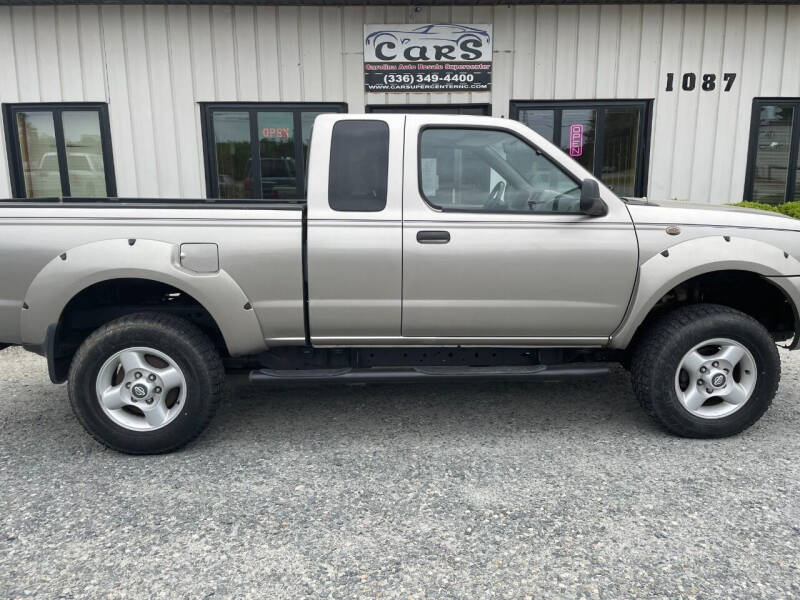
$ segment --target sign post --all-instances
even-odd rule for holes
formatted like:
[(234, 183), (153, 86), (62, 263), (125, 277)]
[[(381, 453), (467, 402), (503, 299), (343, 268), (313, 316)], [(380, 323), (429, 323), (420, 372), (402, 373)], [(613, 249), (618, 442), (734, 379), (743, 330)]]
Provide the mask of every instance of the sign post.
[(364, 89), (369, 92), (416, 92), (485, 91), (491, 89), (492, 47), (492, 26), (480, 24), (466, 25), (444, 24), (399, 24), (364, 25)]

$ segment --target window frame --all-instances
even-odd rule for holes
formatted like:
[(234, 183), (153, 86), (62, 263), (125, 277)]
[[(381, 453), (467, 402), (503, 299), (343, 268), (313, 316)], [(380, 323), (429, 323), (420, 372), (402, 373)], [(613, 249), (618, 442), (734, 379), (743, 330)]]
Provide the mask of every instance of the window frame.
[(449, 129), (487, 131), (495, 131), (512, 135), (528, 146), (539, 155), (544, 156), (552, 165), (558, 169), (576, 184), (580, 189), (582, 182), (572, 173), (566, 169), (532, 141), (514, 131), (501, 127), (489, 126), (450, 124), (429, 124), (420, 128), (417, 139), (417, 179), (418, 193), (428, 207), (436, 211), (443, 213), (447, 212), (469, 214), (518, 215), (538, 216), (559, 215), (580, 215), (585, 213), (578, 211), (557, 211), (543, 212), (512, 210), (502, 210), (490, 211), (479, 209), (471, 209), (447, 207), (436, 205), (425, 195), (422, 185), (422, 142), (424, 132), (430, 129)]
[[(302, 112), (317, 112), (348, 113), (348, 104), (341, 102), (237, 102), (200, 102), (202, 136), (207, 199), (219, 198), (219, 184), (217, 170), (216, 145), (214, 141), (213, 117), (215, 112), (247, 112), (250, 123), (251, 147), (251, 166), (260, 165), (259, 137), (258, 133), (257, 112), (293, 112), (293, 126), (296, 140), (295, 147), (296, 180), (297, 198), (280, 199), (284, 202), (301, 202), (306, 196), (306, 167), (302, 139)], [(252, 185), (251, 197), (241, 199), (256, 202), (270, 201), (260, 197), (260, 185)]]
[(777, 104), (792, 104), (794, 108), (792, 120), (792, 126), (787, 168), (787, 181), (784, 191), (784, 198), (782, 204), (793, 201), (796, 190), (797, 171), (800, 166), (800, 118), (800, 97), (755, 97), (753, 101), (751, 112), (751, 121), (748, 142), (748, 150), (745, 175), (745, 182), (742, 201), (752, 201), (755, 183), (755, 172), (758, 147), (758, 135), (760, 127), (760, 112), (762, 107)]
[[(511, 100), (509, 104), (509, 117), (520, 122), (520, 110), (554, 110), (554, 134), (559, 136), (558, 141), (548, 140), (560, 147), (561, 123), (561, 110), (585, 109), (603, 110), (608, 108), (629, 107), (636, 107), (640, 109), (641, 121), (638, 134), (637, 144), (641, 150), (637, 154), (634, 172), (634, 197), (646, 197), (649, 183), (648, 179), (651, 139), (652, 131), (653, 99), (598, 99), (582, 100)], [(602, 181), (602, 173), (596, 173), (598, 167), (602, 171), (604, 148), (598, 141), (604, 139), (605, 119), (604, 115), (598, 122), (595, 132), (595, 169), (592, 173), (595, 178)]]
[(60, 197), (75, 198), (71, 194), (69, 179), (66, 148), (64, 144), (64, 137), (62, 117), (63, 112), (93, 111), (98, 112), (106, 188), (106, 197), (116, 197), (117, 193), (108, 108), (107, 103), (93, 102), (40, 102), (36, 103), (3, 103), (2, 109), (12, 193), (14, 198), (27, 199), (22, 154), (16, 123), (16, 115), (20, 112), (52, 112), (56, 145), (59, 164), (59, 172), (62, 193)]

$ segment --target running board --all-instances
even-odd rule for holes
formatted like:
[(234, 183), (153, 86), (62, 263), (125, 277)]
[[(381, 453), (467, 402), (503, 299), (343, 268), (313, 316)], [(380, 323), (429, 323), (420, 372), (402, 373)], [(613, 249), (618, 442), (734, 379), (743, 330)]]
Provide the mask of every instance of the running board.
[(402, 383), (420, 381), (443, 381), (463, 379), (477, 380), (546, 381), (557, 381), (579, 377), (589, 377), (605, 375), (610, 371), (608, 365), (593, 363), (580, 363), (573, 365), (545, 365), (502, 367), (430, 366), (418, 367), (316, 369), (302, 370), (286, 370), (264, 369), (250, 371), (249, 382), (282, 384), (293, 383)]

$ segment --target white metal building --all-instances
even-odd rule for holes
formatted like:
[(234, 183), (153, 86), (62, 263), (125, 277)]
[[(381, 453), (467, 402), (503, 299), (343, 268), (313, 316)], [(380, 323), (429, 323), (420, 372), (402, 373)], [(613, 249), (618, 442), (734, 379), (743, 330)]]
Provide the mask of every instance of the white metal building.
[[(190, 197), (302, 197), (305, 149), (314, 115), (324, 111), (433, 110), (486, 114), (522, 120), (556, 142), (623, 195), (722, 203), (751, 199), (775, 203), (800, 198), (800, 6), (795, 4), (671, 3), (487, 3), (352, 4), (335, 0), (303, 0), (302, 5), (260, 0), (244, 2), (43, 2), (36, 0), (0, 0), (0, 99), (4, 132), (0, 144), (0, 197), (49, 196)], [(385, 24), (386, 31), (399, 24), (481, 24), (490, 35), (491, 89), (475, 91), (365, 92), (365, 33)], [(262, 185), (250, 185), (260, 162)]]

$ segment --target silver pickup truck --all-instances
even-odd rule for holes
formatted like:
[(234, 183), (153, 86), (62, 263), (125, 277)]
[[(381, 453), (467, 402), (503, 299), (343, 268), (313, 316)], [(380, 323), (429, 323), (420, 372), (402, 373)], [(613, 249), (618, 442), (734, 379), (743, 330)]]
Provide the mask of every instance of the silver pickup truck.
[(776, 394), (781, 370), (776, 341), (797, 347), (800, 298), (800, 221), (763, 212), (622, 200), (552, 144), (516, 121), (477, 117), (418, 115), (324, 115), (316, 118), (310, 152), (306, 201), (294, 203), (110, 200), (6, 201), (0, 207), (0, 341), (45, 355), (53, 383), (69, 380), (69, 396), (78, 420), (99, 442), (125, 453), (154, 453), (174, 450), (200, 434), (219, 403), (226, 371), (245, 371), (253, 382), (410, 382), (453, 378), (518, 380), (557, 379), (598, 374), (617, 361), (631, 370), (635, 393), (646, 411), (672, 433), (692, 437), (722, 437), (742, 431), (760, 418)]

